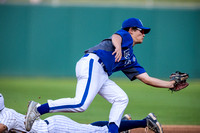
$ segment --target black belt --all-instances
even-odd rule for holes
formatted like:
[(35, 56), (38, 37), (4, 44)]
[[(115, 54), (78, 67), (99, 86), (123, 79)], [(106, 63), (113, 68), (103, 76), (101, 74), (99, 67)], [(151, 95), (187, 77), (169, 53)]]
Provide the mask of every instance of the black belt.
[(107, 72), (106, 68), (102, 60), (101, 61), (100, 57), (98, 61), (99, 63), (103, 68), (105, 72)]
[(48, 125), (49, 125), (49, 121), (48, 120), (44, 120), (44, 122)]

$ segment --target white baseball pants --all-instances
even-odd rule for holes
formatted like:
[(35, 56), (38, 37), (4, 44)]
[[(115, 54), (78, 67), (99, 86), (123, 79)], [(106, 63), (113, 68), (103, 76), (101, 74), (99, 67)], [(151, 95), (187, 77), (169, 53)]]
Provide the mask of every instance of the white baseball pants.
[(64, 98), (56, 100), (48, 100), (49, 108), (50, 106), (50, 112), (82, 112), (86, 110), (89, 106), (97, 94), (99, 94), (112, 104), (112, 109), (111, 107), (109, 118), (109, 122), (115, 122), (118, 127), (119, 127), (121, 118), (128, 103), (128, 97), (124, 91), (115, 83), (109, 79), (107, 74), (104, 70), (102, 66), (99, 62), (99, 57), (95, 54), (90, 53), (87, 56), (83, 57), (77, 62), (76, 67), (76, 75), (77, 79), (76, 94), (74, 98)]

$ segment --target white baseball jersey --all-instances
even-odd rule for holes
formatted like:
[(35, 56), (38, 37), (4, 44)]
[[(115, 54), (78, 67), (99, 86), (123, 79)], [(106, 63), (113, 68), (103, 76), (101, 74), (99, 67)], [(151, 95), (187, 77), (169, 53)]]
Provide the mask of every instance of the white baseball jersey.
[(0, 111), (5, 107), (4, 103), (4, 99), (2, 94), (0, 92)]
[[(108, 133), (108, 129), (107, 126), (102, 127), (94, 126), (87, 124), (81, 124), (76, 122), (72, 120), (67, 117), (59, 115), (55, 115), (55, 116), (48, 117), (47, 119), (43, 120), (39, 119), (35, 121), (31, 130), (29, 133)], [(0, 123), (6, 125), (8, 129), (8, 131), (7, 132), (11, 130), (16, 132), (17, 133), (27, 132), (25, 129), (24, 120), (25, 122), (25, 115), (23, 115), (19, 113), (12, 109), (6, 108), (5, 108), (1, 111), (0, 112)]]
[(5, 108), (1, 111), (0, 112), (0, 123), (6, 125), (8, 129), (8, 131), (15, 129), (17, 131), (22, 132), (26, 132), (24, 125), (24, 118), (25, 116), (21, 114), (16, 112), (15, 110), (7, 108)]
[[(11, 130), (16, 132), (19, 133), (23, 132), (27, 132), (25, 128), (24, 122), (25, 120), (25, 115), (23, 115), (19, 113), (12, 109), (6, 108), (5, 108), (1, 111), (0, 112), (0, 123), (7, 126), (9, 132)], [(38, 133), (38, 131), (47, 132), (49, 131), (47, 129), (47, 125), (44, 121), (40, 120), (36, 120), (31, 131), (29, 132), (32, 133)], [(37, 124), (38, 125), (40, 130), (37, 129), (39, 128), (34, 129), (34, 126), (35, 128)]]

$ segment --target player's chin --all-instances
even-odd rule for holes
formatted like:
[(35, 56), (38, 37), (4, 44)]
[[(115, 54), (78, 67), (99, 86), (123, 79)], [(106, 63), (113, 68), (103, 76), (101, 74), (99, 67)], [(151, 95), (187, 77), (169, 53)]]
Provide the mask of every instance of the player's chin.
[(140, 44), (144, 41), (142, 40), (137, 43)]
[(143, 43), (143, 37), (140, 42), (141, 43)]

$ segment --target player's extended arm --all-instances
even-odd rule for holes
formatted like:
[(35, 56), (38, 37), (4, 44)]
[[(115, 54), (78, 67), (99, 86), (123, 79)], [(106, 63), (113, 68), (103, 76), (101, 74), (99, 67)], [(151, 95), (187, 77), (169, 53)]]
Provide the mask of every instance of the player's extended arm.
[(146, 73), (143, 73), (136, 76), (136, 78), (140, 80), (144, 83), (148, 85), (150, 85), (154, 87), (165, 88), (173, 88), (174, 86), (175, 81), (166, 81), (151, 77)]
[(115, 48), (115, 50), (112, 54), (112, 55), (116, 54), (115, 57), (115, 62), (119, 62), (121, 60), (122, 54), (121, 46), (122, 40), (121, 36), (117, 34), (113, 34), (112, 37), (112, 42)]
[(7, 126), (4, 125), (0, 123), (0, 133), (2, 133), (7, 130)]

